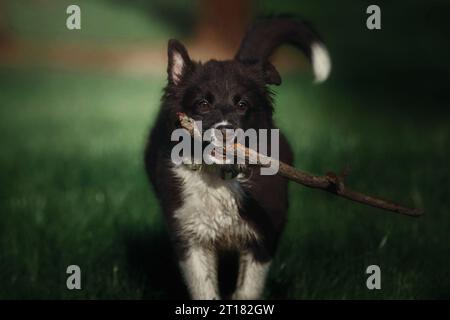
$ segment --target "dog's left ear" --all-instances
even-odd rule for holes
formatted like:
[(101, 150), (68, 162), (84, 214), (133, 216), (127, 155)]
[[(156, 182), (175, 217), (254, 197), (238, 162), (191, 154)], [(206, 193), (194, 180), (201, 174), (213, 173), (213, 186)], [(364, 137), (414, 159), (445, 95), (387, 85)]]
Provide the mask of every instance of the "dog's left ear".
[(186, 49), (182, 43), (174, 39), (170, 39), (168, 43), (168, 68), (167, 70), (169, 83), (176, 85), (178, 85), (192, 65), (190, 58)]
[(263, 73), (265, 82), (270, 85), (280, 85), (282, 81), (280, 76), (278, 72), (274, 66), (270, 62), (266, 62), (263, 66)]

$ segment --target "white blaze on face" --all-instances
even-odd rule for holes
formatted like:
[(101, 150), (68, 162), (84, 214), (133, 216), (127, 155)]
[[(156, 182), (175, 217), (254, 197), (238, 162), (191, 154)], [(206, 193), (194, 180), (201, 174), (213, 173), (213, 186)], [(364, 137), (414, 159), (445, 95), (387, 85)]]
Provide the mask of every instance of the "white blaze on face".
[(326, 48), (322, 43), (316, 42), (311, 45), (311, 53), (312, 65), (315, 77), (315, 82), (318, 83), (325, 81), (328, 77), (330, 73), (331, 69), (331, 61), (328, 52)]
[(221, 151), (223, 147), (229, 145), (233, 142), (236, 135), (235, 131), (232, 129), (226, 129), (225, 132), (220, 131), (219, 127), (228, 126), (231, 124), (227, 121), (222, 121), (213, 125), (210, 130), (210, 138), (211, 144), (218, 152), (220, 156), (214, 156), (208, 152), (206, 156), (211, 163), (220, 164), (234, 164), (234, 158), (227, 156), (223, 158), (221, 157), (222, 153)]
[[(212, 126), (212, 143), (216, 143), (221, 146), (223, 145), (223, 138), (228, 138), (228, 136), (223, 137), (223, 133), (219, 131), (218, 127), (219, 128), (223, 126), (228, 126), (231, 124), (227, 121), (222, 121), (217, 123)], [(228, 139), (225, 141), (228, 142)], [(220, 136), (221, 134), (222, 136), (221, 138)]]

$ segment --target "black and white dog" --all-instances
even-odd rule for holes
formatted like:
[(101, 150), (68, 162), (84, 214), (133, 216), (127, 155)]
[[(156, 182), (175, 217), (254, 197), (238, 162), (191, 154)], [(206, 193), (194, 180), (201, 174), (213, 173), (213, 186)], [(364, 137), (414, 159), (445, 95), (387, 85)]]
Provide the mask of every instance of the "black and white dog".
[[(249, 175), (244, 177), (240, 174), (231, 179), (224, 179), (221, 165), (204, 165), (197, 167), (184, 164), (176, 165), (171, 160), (171, 150), (175, 143), (171, 141), (171, 134), (177, 127), (177, 112), (183, 112), (196, 120), (201, 120), (204, 129), (213, 128), (269, 129), (276, 128), (272, 118), (273, 108), (269, 85), (281, 85), (280, 75), (269, 60), (275, 49), (285, 43), (299, 47), (306, 55), (312, 64), (316, 81), (326, 80), (330, 70), (330, 60), (324, 44), (308, 25), (295, 19), (278, 17), (261, 21), (249, 30), (233, 60), (222, 61), (212, 60), (205, 63), (192, 62), (184, 46), (176, 40), (170, 40), (168, 46), (168, 83), (165, 90), (160, 111), (147, 145), (145, 159), (147, 172), (162, 206), (178, 257), (180, 269), (192, 299), (220, 299), (217, 270), (218, 256), (223, 249), (237, 251), (239, 255), (239, 269), (236, 287), (231, 299), (257, 299), (261, 297), (270, 263), (277, 247), (277, 243), (286, 221), (288, 205), (287, 180), (275, 175), (261, 175), (258, 169), (251, 168)], [(279, 156), (281, 161), (292, 165), (293, 154), (285, 137), (280, 133)]]

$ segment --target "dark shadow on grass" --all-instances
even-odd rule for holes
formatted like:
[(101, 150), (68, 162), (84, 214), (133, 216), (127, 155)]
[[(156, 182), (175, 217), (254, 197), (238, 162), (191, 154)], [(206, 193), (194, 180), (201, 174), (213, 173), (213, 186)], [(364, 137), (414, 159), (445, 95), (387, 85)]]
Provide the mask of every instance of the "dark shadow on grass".
[(181, 277), (176, 261), (175, 254), (172, 248), (169, 236), (165, 229), (155, 230), (147, 228), (136, 230), (127, 230), (124, 234), (124, 239), (129, 270), (130, 277), (143, 289), (143, 299), (188, 299), (188, 294)]
[[(188, 293), (181, 276), (177, 263), (175, 253), (172, 247), (168, 233), (165, 229), (157, 230), (153, 230), (149, 228), (137, 230), (128, 230), (123, 233), (129, 270), (129, 274), (138, 287), (142, 288), (143, 292), (142, 299), (189, 299)], [(233, 292), (236, 285), (238, 269), (238, 256), (236, 252), (232, 251), (225, 251), (220, 253), (219, 266), (219, 287), (222, 297), (229, 298)]]

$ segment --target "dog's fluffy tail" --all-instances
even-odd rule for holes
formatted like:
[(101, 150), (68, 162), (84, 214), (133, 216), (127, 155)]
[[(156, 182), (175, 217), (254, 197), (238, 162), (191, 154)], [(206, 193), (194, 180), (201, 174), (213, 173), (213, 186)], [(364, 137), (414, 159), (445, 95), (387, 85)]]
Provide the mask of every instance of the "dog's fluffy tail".
[(252, 63), (266, 63), (274, 51), (283, 44), (290, 44), (295, 46), (302, 50), (311, 62), (315, 77), (315, 82), (321, 82), (326, 80), (331, 70), (331, 61), (327, 50), (324, 44), (320, 38), (312, 29), (308, 24), (293, 18), (283, 17), (276, 17), (263, 20), (254, 25), (247, 33), (242, 41), (235, 58), (240, 61)]

